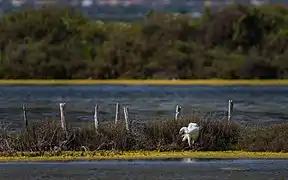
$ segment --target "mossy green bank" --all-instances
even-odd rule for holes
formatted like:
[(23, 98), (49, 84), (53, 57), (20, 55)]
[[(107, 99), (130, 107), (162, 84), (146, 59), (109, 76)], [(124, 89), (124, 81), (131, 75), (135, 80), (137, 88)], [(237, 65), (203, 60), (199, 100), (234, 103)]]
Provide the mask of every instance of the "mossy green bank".
[(197, 151), (169, 151), (165, 152), (151, 151), (129, 151), (125, 152), (117, 151), (108, 151), (82, 152), (78, 152), (66, 151), (68, 152), (63, 152), (57, 155), (54, 155), (48, 152), (42, 154), (35, 152), (23, 152), (13, 153), (9, 155), (5, 154), (0, 154), (0, 161), (61, 161), (86, 160), (103, 160), (124, 159), (122, 160), (129, 159), (148, 159), (171, 158), (195, 158), (199, 159), (210, 158), (222, 158), (243, 159), (241, 158), (250, 159), (288, 159), (288, 153), (263, 152), (255, 152), (233, 151), (220, 151), (216, 152), (210, 151), (205, 152)]
[(231, 85), (245, 85), (254, 86), (252, 85), (261, 86), (261, 85), (268, 86), (288, 86), (288, 79), (276, 80), (278, 79), (272, 80), (232, 80), (216, 79), (212, 79), (178, 80), (137, 80), (125, 79), (127, 80), (122, 79), (100, 80), (89, 80), (85, 79), (69, 80), (42, 80), (32, 79), (20, 80), (16, 79), (12, 80), (0, 80), (0, 85), (176, 85)]

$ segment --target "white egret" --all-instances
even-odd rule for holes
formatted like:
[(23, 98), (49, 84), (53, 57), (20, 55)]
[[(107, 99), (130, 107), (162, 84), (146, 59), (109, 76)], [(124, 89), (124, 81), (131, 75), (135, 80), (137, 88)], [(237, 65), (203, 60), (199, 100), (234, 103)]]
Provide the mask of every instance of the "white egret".
[[(196, 123), (189, 123), (188, 127), (182, 127), (179, 132), (179, 134), (183, 134), (182, 137), (183, 137), (182, 141), (188, 140), (189, 147), (194, 144), (195, 140), (198, 138), (200, 129), (199, 125)], [(192, 144), (191, 142), (192, 140)]]

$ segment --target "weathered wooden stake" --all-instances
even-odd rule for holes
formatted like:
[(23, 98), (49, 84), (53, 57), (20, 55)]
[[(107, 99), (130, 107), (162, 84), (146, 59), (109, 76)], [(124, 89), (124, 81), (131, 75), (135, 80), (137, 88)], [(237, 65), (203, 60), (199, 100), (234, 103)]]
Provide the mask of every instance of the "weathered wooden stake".
[(60, 116), (61, 126), (64, 132), (65, 130), (66, 133), (67, 135), (67, 129), (66, 124), (65, 113), (64, 109), (66, 105), (66, 103), (61, 103), (59, 104), (60, 112)]
[(130, 125), (128, 115), (128, 107), (124, 107), (123, 109), (124, 111), (124, 115), (126, 127), (126, 129), (129, 133), (130, 129)]
[(233, 109), (233, 100), (229, 100), (228, 104), (229, 102), (228, 107), (228, 121), (231, 121), (232, 117)]
[(95, 129), (97, 132), (99, 124), (98, 117), (98, 104), (96, 104), (95, 106), (94, 117), (94, 121)]
[(119, 119), (120, 106), (118, 102), (116, 105), (115, 116), (115, 124), (117, 124)]
[(177, 105), (176, 107), (175, 114), (175, 120), (178, 120), (179, 117), (181, 112), (181, 106)]
[(25, 126), (25, 128), (28, 128), (28, 123), (27, 114), (27, 110), (25, 106), (25, 105), (24, 103), (22, 107), (23, 109), (23, 118)]

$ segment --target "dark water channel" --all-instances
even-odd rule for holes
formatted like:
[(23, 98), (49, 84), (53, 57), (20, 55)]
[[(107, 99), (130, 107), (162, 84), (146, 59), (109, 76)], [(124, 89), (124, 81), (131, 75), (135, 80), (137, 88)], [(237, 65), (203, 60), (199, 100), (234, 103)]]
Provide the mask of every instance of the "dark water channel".
[(99, 104), (100, 112), (100, 120), (103, 121), (114, 119), (115, 103), (119, 102), (122, 105), (128, 106), (130, 118), (134, 120), (153, 120), (157, 118), (173, 118), (176, 104), (182, 105), (182, 116), (190, 115), (199, 110), (204, 113), (209, 112), (224, 117), (226, 113), (229, 99), (234, 100), (234, 118), (240, 121), (257, 124), (263, 124), (287, 122), (288, 118), (288, 86), (133, 86), (109, 85), (72, 86), (0, 86), (0, 120), (4, 123), (11, 122), (16, 126), (20, 126), (23, 124), (22, 115), (22, 104), (26, 104), (28, 109), (28, 118), (38, 120), (38, 119), (59, 118), (59, 102), (67, 102), (66, 110), (68, 122), (78, 124), (85, 123), (93, 120), (93, 113), (95, 104)]
[(114, 161), (99, 161), (63, 162), (44, 162), (0, 163), (0, 175), (1, 179), (10, 180), (70, 180), (97, 179), (138, 180), (180, 179), (211, 180), (223, 180), (227, 179), (236, 180), (284, 180), (288, 179), (288, 160), (251, 160), (247, 159), (239, 160), (223, 160), (219, 159), (203, 160), (191, 159), (148, 160)]

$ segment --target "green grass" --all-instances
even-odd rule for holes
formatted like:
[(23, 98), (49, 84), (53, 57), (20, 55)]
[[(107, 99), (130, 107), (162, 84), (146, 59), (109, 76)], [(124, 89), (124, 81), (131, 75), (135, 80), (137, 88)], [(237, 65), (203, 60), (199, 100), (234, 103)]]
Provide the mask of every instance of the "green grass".
[(285, 86), (288, 85), (288, 79), (277, 80), (228, 80), (214, 79), (210, 79), (204, 80), (206, 79), (194, 80), (121, 80), (123, 79), (115, 80), (90, 80), (86, 79), (70, 80), (39, 80), (35, 79), (19, 80), (2, 80), (4, 79), (0, 80), (0, 85), (98, 85), (103, 84), (110, 85), (108, 84), (114, 85), (112, 84), (129, 85), (281, 85)]
[(202, 158), (200, 159), (207, 158), (232, 158), (239, 159), (243, 158), (256, 159), (288, 159), (288, 153), (263, 152), (255, 152), (233, 151), (220, 151), (216, 152), (210, 151), (206, 152), (196, 151), (197, 152), (189, 151), (169, 151), (165, 152), (151, 151), (123, 151), (125, 152), (117, 151), (112, 151), (78, 152), (66, 151), (68, 152), (63, 152), (57, 155), (52, 154), (48, 152), (44, 153), (30, 152), (21, 152), (13, 153), (8, 155), (6, 154), (0, 154), (0, 161), (60, 161), (83, 160), (98, 160), (121, 159), (146, 159), (169, 158)]

